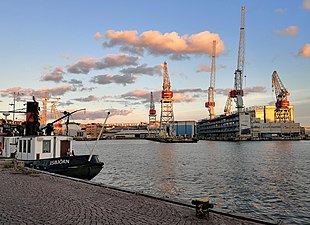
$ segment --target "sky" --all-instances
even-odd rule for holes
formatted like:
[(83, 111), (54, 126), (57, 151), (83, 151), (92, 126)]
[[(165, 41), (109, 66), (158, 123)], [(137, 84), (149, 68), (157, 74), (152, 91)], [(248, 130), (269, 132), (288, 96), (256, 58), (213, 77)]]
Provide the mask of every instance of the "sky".
[[(240, 30), (241, 7), (246, 6), (245, 23), (245, 38), (244, 103), (245, 107), (275, 104), (275, 95), (272, 91), (271, 82), (272, 72), (276, 70), (285, 87), (290, 93), (288, 99), (295, 108), (295, 122), (310, 126), (310, 0), (217, 0), (191, 1), (183, 0), (156, 1), (134, 0), (129, 1), (75, 0), (27, 0), (2, 0), (0, 11), (0, 72), (1, 76), (0, 89), (0, 111), (12, 110), (13, 94), (16, 93), (16, 109), (23, 109), (25, 101), (30, 101), (34, 95), (39, 102), (45, 96), (49, 96), (48, 113), (53, 100), (60, 112), (86, 108), (86, 112), (75, 113), (71, 118), (76, 122), (86, 123), (93, 122), (103, 122), (108, 111), (112, 113), (107, 123), (148, 122), (148, 117), (150, 102), (150, 92), (154, 92), (154, 98), (158, 121), (160, 117), (160, 95), (163, 83), (162, 70), (163, 62), (167, 62), (172, 91), (174, 92), (174, 120), (200, 120), (209, 116), (208, 111), (204, 106), (210, 81), (210, 74), (212, 47), (213, 40), (217, 41), (216, 49), (215, 112), (218, 116), (223, 113), (228, 91), (234, 88), (234, 75), (237, 65)], [(24, 115), (16, 114), (16, 119), (23, 119)]]

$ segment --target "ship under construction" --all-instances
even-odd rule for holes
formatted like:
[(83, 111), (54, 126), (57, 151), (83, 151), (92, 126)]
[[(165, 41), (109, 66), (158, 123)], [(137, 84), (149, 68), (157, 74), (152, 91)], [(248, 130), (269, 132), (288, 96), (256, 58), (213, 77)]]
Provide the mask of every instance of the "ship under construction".
[[(294, 122), (294, 108), (288, 100), (289, 93), (283, 84), (276, 70), (272, 74), (272, 86), (276, 99), (275, 106), (256, 106), (245, 108), (243, 102), (244, 91), (243, 90), (244, 66), (245, 19), (245, 7), (243, 6), (241, 10), (241, 21), (237, 68), (234, 74), (234, 88), (229, 92), (224, 109), (224, 114), (217, 116), (214, 113), (215, 102), (214, 98), (215, 86), (215, 68), (216, 42), (213, 42), (213, 48), (211, 69), (210, 82), (210, 86), (208, 89), (208, 100), (205, 105), (209, 112), (209, 118), (198, 121), (197, 126), (197, 138), (208, 140), (252, 140), (295, 139), (301, 139), (301, 129), (300, 124)], [(232, 112), (232, 103), (235, 102), (236, 111)]]

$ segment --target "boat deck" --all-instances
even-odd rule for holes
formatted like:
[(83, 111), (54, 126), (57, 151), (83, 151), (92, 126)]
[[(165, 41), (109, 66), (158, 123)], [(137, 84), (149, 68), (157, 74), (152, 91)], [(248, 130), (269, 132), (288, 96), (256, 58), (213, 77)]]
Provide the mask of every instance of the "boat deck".
[(59, 175), (52, 175), (45, 172), (34, 172), (28, 169), (20, 170), (16, 170), (3, 167), (0, 171), (0, 198), (2, 199), (0, 203), (0, 224), (228, 224), (232, 225), (237, 224), (272, 224), (270, 223), (262, 222), (227, 216), (215, 213), (210, 213), (209, 220), (203, 219), (198, 219), (195, 215), (195, 209), (187, 206), (176, 204), (158, 199), (149, 197), (139, 194), (134, 194), (129, 191), (126, 191), (72, 178), (66, 178)]

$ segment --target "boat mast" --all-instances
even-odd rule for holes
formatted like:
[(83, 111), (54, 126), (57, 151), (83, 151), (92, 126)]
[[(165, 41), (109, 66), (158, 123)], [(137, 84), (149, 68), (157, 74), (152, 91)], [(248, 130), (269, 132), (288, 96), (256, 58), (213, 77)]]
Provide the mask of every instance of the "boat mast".
[(96, 146), (102, 134), (104, 128), (106, 124), (108, 118), (110, 114), (110, 112), (108, 112), (104, 122), (101, 129), (96, 141), (96, 142), (91, 151), (90, 154), (88, 161), (92, 160), (91, 159)]

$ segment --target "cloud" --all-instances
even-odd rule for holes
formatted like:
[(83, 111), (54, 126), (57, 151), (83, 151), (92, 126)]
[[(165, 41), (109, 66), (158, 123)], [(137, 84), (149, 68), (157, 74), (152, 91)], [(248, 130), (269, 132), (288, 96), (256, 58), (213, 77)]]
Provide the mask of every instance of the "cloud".
[(146, 63), (136, 67), (134, 67), (123, 69), (119, 72), (126, 74), (144, 75), (150, 75), (152, 76), (157, 74), (158, 75), (162, 75), (162, 65), (157, 65), (153, 67), (147, 67)]
[(42, 76), (40, 80), (43, 81), (53, 81), (57, 83), (58, 83), (63, 80), (63, 75), (65, 74), (61, 67), (59, 66), (57, 66), (52, 72), (47, 74), (43, 76)]
[(93, 58), (84, 58), (77, 62), (73, 64), (69, 65), (67, 71), (71, 73), (80, 74), (87, 74), (89, 73), (91, 69), (98, 70), (100, 70), (108, 68), (113, 68), (127, 66), (138, 65), (137, 62), (139, 58), (134, 56), (130, 56), (126, 54), (108, 54), (110, 55), (106, 55), (103, 59)]
[(144, 49), (141, 47), (129, 46), (125, 45), (120, 47), (120, 51), (125, 52), (129, 52), (129, 53), (141, 56), (143, 56), (144, 52)]
[(100, 32), (96, 32), (94, 36), (93, 37), (94, 40), (100, 40), (102, 38), (102, 34)]
[(103, 43), (103, 47), (124, 46), (130, 46), (142, 48), (148, 50), (149, 53), (155, 55), (171, 55), (172, 58), (177, 59), (187, 58), (189, 54), (212, 54), (212, 44), (213, 40), (217, 40), (217, 53), (220, 54), (224, 49), (224, 42), (220, 38), (218, 34), (212, 33), (208, 31), (201, 32), (196, 34), (179, 36), (179, 34), (175, 32), (161, 34), (159, 31), (145, 31), (139, 37), (137, 31), (133, 30), (121, 31), (108, 30), (106, 33), (106, 38), (110, 40)]
[(128, 84), (134, 83), (137, 78), (137, 77), (134, 76), (130, 74), (120, 75), (115, 75), (108, 74), (104, 75), (98, 75), (94, 77), (90, 80), (90, 82), (99, 84), (104, 85), (112, 83), (121, 84), (125, 86)]
[[(253, 87), (247, 87), (243, 88), (244, 94), (245, 95), (251, 94), (252, 93), (266, 93), (267, 90), (266, 87), (260, 86), (255, 86)], [(227, 96), (232, 89), (228, 88), (222, 89), (223, 88), (218, 88), (215, 90), (216, 94), (220, 94), (226, 96)]]
[(310, 10), (310, 0), (304, 0), (303, 5), (304, 9)]
[(277, 35), (282, 35), (293, 36), (297, 34), (299, 30), (300, 29), (296, 26), (290, 26), (286, 28), (282, 31), (283, 30), (274, 30), (273, 33)]
[(209, 66), (205, 64), (200, 64), (198, 70), (195, 72), (211, 72), (211, 70), (210, 66)]
[(275, 9), (275, 12), (278, 13), (285, 13), (288, 11), (286, 9), (282, 8), (279, 8)]
[(310, 44), (305, 44), (299, 51), (299, 55), (307, 58), (310, 58)]
[[(134, 101), (140, 101), (136, 104), (146, 103), (150, 103), (150, 91), (142, 90), (134, 90), (121, 95), (120, 97), (123, 99)], [(184, 89), (176, 90), (175, 89), (173, 98), (175, 103), (186, 102), (191, 102), (195, 101), (195, 98), (189, 96), (183, 93), (195, 93), (204, 92), (202, 89), (198, 88), (196, 89)], [(161, 90), (155, 90), (157, 91), (153, 91), (153, 94), (154, 102), (159, 102), (161, 97)]]
[(191, 102), (195, 101), (195, 98), (191, 97), (188, 96), (182, 93), (177, 93), (175, 92), (173, 97), (174, 101), (174, 102), (178, 103), (179, 102)]
[[(198, 70), (197, 68), (196, 72), (211, 72), (211, 69), (209, 65), (205, 64), (200, 64)], [(223, 65), (219, 64), (221, 65), (218, 65), (217, 64), (216, 69), (225, 69), (226, 67), (227, 66)]]
[(61, 96), (68, 92), (68, 91), (72, 91), (72, 87), (70, 86), (64, 85), (66, 86), (62, 86), (51, 88), (44, 88), (37, 90), (33, 91), (34, 96), (41, 97), (48, 95), (49, 96)]
[(9, 88), (4, 90), (0, 90), (1, 94), (1, 97), (9, 97), (15, 95), (13, 94), (20, 96), (31, 96), (32, 92), (33, 94), (33, 89), (29, 89), (28, 87), (28, 89), (20, 87), (12, 87), (14, 88)]
[(58, 86), (60, 87), (48, 88), (44, 88), (36, 90), (27, 88), (29, 89), (19, 87), (15, 87), (4, 90), (0, 90), (0, 92), (2, 92), (1, 96), (4, 97), (12, 96), (15, 92), (16, 94), (16, 95), (25, 97), (26, 96), (30, 96), (41, 97), (45, 96), (49, 97), (56, 96), (61, 96), (65, 94), (66, 92), (71, 91), (72, 91), (72, 87), (70, 86)]
[(101, 119), (106, 118), (108, 112), (110, 112), (110, 116), (108, 117), (119, 116), (126, 116), (131, 113), (132, 113), (132, 110), (128, 110), (110, 109), (104, 109), (106, 110), (89, 111), (83, 112), (79, 112), (74, 114), (74, 119), (77, 120), (84, 120), (88, 119), (90, 120)]
[(81, 102), (85, 102), (98, 101), (98, 98), (97, 97), (93, 95), (89, 95), (88, 97), (82, 98), (84, 97), (72, 99), (73, 100)]
[(255, 86), (253, 87), (247, 87), (243, 88), (244, 92), (244, 96), (245, 95), (252, 93), (266, 93), (267, 91), (266, 87), (262, 86)]
[(82, 86), (82, 81), (80, 80), (74, 79), (70, 79), (72, 80), (66, 81), (67, 83), (79, 86)]

